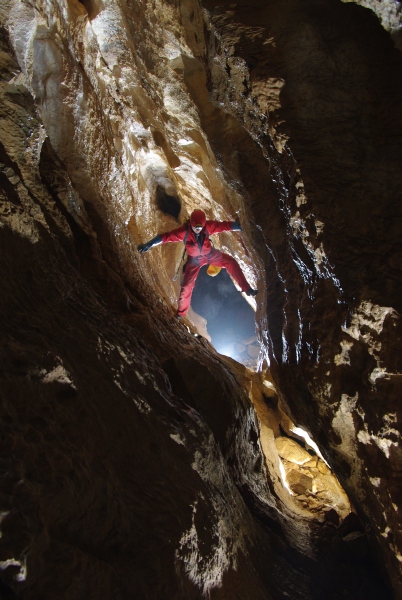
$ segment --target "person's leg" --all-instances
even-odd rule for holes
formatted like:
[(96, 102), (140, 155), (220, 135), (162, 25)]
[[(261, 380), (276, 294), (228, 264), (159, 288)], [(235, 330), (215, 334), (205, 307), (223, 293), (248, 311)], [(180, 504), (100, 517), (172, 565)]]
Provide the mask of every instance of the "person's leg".
[(184, 271), (184, 275), (178, 302), (178, 310), (177, 315), (181, 317), (185, 316), (190, 306), (191, 298), (192, 294), (199, 271), (201, 267), (195, 262), (188, 262)]
[(250, 285), (247, 281), (240, 267), (234, 258), (215, 249), (209, 258), (209, 264), (227, 269), (228, 272), (240, 287), (242, 292), (246, 292), (250, 289)]

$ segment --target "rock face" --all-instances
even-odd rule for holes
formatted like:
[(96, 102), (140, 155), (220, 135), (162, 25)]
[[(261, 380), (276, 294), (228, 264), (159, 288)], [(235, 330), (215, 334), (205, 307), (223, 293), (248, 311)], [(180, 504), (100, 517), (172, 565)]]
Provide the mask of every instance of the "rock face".
[[(256, 4), (210, 5), (212, 22), (219, 32), (221, 47), (231, 51), (220, 56), (228, 71), (233, 64), (244, 76), (240, 85), (224, 88), (212, 69), (211, 93), (223, 101), (231, 93), (236, 111), (271, 160), (270, 181), (261, 163), (244, 154), (239, 166), (265, 241), (256, 235), (254, 244), (270, 248), (265, 254), (267, 290), (267, 323), (266, 328), (271, 368), (279, 393), (295, 422), (305, 427), (316, 440), (353, 501), (374, 528), (399, 598), (401, 586), (400, 579), (400, 413), (399, 409), (401, 361), (400, 278), (401, 174), (397, 164), (401, 155), (401, 58), (371, 12), (356, 5), (288, 2), (283, 9), (273, 1), (262, 9)], [(268, 113), (266, 130), (272, 134), (277, 152), (263, 136), (257, 137), (258, 107)], [(273, 89), (277, 89), (281, 80), (280, 106), (271, 102)], [(252, 102), (256, 109), (254, 115), (248, 108)]]
[(392, 0), (341, 0), (345, 2), (353, 1), (373, 11), (378, 17), (383, 27), (390, 32), (392, 40), (394, 41), (395, 45), (400, 51), (402, 48), (402, 29), (401, 10), (399, 2)]
[[(402, 58), (373, 12), (354, 3), (290, 0), (259, 2), (152, 2), (83, 0), (27, 1), (7, 0), (1, 5), (0, 158), (1, 383), (0, 598), (38, 599), (218, 598), (317, 600), (402, 598), (401, 465), (401, 206)], [(135, 249), (139, 243), (183, 223), (196, 206), (215, 219), (240, 220), (244, 234), (221, 234), (215, 245), (236, 257), (252, 286), (260, 289), (255, 307), (262, 356), (259, 373), (218, 355), (206, 339), (197, 340), (174, 317), (179, 283), (171, 282), (183, 253), (180, 245), (163, 245), (142, 256)], [(318, 445), (316, 452), (302, 441), (302, 427)], [(192, 312), (191, 319), (198, 327), (203, 320)], [(250, 360), (260, 351), (253, 341)]]

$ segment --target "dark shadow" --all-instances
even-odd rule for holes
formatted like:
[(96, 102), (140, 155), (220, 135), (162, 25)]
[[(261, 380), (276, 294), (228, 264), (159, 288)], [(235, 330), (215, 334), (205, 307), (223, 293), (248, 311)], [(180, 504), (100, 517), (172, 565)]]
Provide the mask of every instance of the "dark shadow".
[(155, 128), (151, 126), (151, 131), (155, 144), (162, 149), (168, 161), (171, 168), (177, 168), (181, 163), (179, 158), (173, 151), (171, 147), (166, 140), (164, 136), (160, 131)]
[(78, 0), (80, 4), (82, 4), (85, 8), (87, 10), (88, 16), (90, 20), (97, 16), (99, 14), (100, 10), (99, 6), (97, 6), (97, 3), (93, 0)]
[(0, 600), (12, 600), (16, 598), (16, 596), (13, 590), (6, 584), (2, 582), (0, 582)]
[(166, 214), (170, 215), (177, 219), (180, 213), (181, 209), (181, 202), (178, 197), (169, 195), (162, 187), (158, 186), (156, 192), (156, 196), (158, 208)]

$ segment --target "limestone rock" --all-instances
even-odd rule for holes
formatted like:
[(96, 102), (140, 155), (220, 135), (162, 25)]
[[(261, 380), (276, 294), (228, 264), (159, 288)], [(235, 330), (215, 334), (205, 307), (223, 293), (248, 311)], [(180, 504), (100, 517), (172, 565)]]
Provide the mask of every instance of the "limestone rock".
[[(401, 433), (399, 410), (401, 359), (401, 232), (402, 78), (402, 57), (372, 11), (352, 3), (307, 4), (291, 2), (293, 19), (286, 19), (278, 2), (249, 6), (206, 2), (208, 7), (222, 47), (219, 66), (211, 61), (211, 92), (215, 100), (243, 122), (255, 139), (261, 140), (261, 111), (249, 112), (250, 99), (261, 108), (261, 92), (266, 93), (265, 135), (277, 138), (275, 159), (268, 144), (263, 151), (272, 158), (273, 180), (264, 176), (258, 160), (248, 161), (248, 149), (243, 152), (238, 171), (261, 214), (254, 240), (270, 247), (264, 259), (264, 271), (267, 275), (267, 309), (262, 318), (268, 332), (266, 345), (276, 389), (293, 422), (308, 430), (352, 499), (374, 527), (371, 531), (393, 583), (393, 592), (400, 599), (402, 586), (402, 539), (384, 534), (386, 528), (396, 532), (400, 526), (400, 491), (394, 475), (398, 470)], [(245, 76), (242, 92), (224, 84), (230, 72), (228, 56), (250, 69)], [(269, 102), (268, 90), (260, 82), (274, 86), (278, 80), (286, 81), (279, 96), (280, 108)], [(397, 2), (364, 2), (382, 13), (399, 15)], [(279, 135), (283, 134), (294, 161), (291, 167)], [(284, 203), (266, 201), (279, 193)], [(279, 163), (288, 175), (276, 177)], [(352, 133), (351, 122), (358, 129), (360, 134)], [(244, 34), (239, 43), (239, 29)], [(389, 220), (393, 227), (383, 226)]]
[(312, 489), (313, 478), (308, 476), (300, 471), (295, 469), (290, 469), (287, 474), (287, 481), (290, 488), (294, 493), (299, 494), (305, 494), (307, 491), (311, 491)]
[(275, 442), (278, 450), (279, 455), (283, 458), (291, 462), (299, 465), (303, 465), (311, 461), (311, 455), (305, 450), (296, 442), (292, 439), (280, 436), (276, 438)]
[[(353, 3), (292, 1), (246, 2), (77, 1), (7, 0), (1, 4), (0, 144), (0, 327), (1, 595), (8, 598), (174, 598), (311, 599), (401, 598), (401, 356), (402, 56), (373, 12)], [(203, 208), (209, 218), (241, 221), (242, 234), (223, 233), (216, 246), (235, 257), (258, 296), (249, 300), (257, 319), (262, 365), (269, 365), (271, 386), (257, 390), (259, 422), (250, 401), (259, 376), (235, 360), (219, 356), (206, 339), (196, 340), (174, 317), (180, 285), (173, 280), (183, 249), (176, 244), (159, 245), (143, 257), (136, 245), (185, 222), (193, 208)], [(323, 510), (328, 499), (341, 517), (350, 508), (320, 460), (315, 467), (278, 460), (275, 437), (292, 434), (279, 412), (311, 435), (363, 519), (353, 531), (324, 521)], [(391, 2), (366, 2), (385, 14)], [(285, 489), (288, 476), (296, 496)]]

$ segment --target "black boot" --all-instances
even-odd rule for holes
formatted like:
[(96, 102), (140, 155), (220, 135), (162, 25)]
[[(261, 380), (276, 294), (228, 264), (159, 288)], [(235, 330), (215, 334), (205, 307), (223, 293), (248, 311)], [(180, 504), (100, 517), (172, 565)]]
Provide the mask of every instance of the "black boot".
[(258, 294), (258, 290), (253, 289), (250, 287), (249, 289), (245, 291), (245, 293), (247, 296), (251, 296), (253, 297), (257, 295)]

